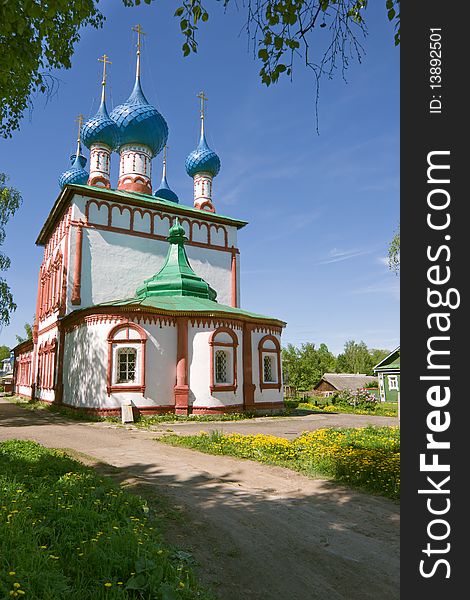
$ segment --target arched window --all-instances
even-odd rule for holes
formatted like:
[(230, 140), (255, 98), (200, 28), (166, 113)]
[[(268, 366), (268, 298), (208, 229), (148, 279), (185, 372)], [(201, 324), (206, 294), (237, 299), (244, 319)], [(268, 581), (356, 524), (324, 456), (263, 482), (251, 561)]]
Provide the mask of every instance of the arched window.
[(225, 327), (220, 327), (210, 335), (209, 343), (211, 348), (211, 369), (210, 386), (211, 392), (220, 391), (235, 391), (237, 388), (237, 356), (238, 338), (234, 331)]
[(145, 354), (147, 335), (143, 328), (134, 323), (124, 323), (116, 326), (111, 330), (108, 336), (108, 362), (107, 389), (108, 395), (114, 392), (119, 392), (124, 391), (145, 393)]
[(276, 389), (280, 390), (282, 385), (281, 366), (281, 359), (280, 355), (281, 351), (279, 340), (274, 335), (265, 335), (260, 341), (258, 346), (259, 362), (260, 389)]

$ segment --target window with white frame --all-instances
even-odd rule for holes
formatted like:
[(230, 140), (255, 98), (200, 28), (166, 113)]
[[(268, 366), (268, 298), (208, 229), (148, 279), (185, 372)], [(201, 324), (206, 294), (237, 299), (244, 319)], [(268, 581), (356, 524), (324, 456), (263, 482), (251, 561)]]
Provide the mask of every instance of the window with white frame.
[(118, 384), (123, 383), (136, 383), (137, 349), (130, 347), (123, 347), (117, 349), (117, 379), (116, 381)]
[(389, 390), (397, 390), (398, 392), (398, 379), (397, 375), (389, 375), (388, 378), (388, 384)]

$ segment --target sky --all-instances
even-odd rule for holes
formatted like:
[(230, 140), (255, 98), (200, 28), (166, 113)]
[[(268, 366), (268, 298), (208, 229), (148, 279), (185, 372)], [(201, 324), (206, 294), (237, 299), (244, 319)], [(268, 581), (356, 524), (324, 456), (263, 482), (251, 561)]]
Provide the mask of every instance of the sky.
[[(387, 20), (385, 2), (370, 3), (367, 12), (368, 35), (362, 42), (366, 53), (361, 63), (352, 63), (344, 81), (339, 71), (332, 80), (321, 80), (317, 134), (315, 115), (315, 91), (312, 73), (298, 61), (293, 76), (267, 88), (259, 80), (260, 65), (253, 57), (244, 28), (245, 11), (231, 3), (225, 15), (221, 3), (208, 3), (210, 21), (200, 26), (198, 54), (184, 58), (181, 51), (182, 38), (172, 2), (126, 8), (115, 0), (106, 0), (99, 5), (107, 18), (103, 30), (84, 29), (73, 57), (71, 69), (55, 72), (59, 84), (51, 99), (39, 96), (11, 140), (0, 140), (0, 170), (10, 176), (9, 184), (20, 190), (25, 202), (8, 224), (3, 249), (13, 264), (5, 275), (18, 307), (8, 327), (0, 328), (0, 345), (14, 346), (25, 322), (32, 322), (35, 309), (38, 272), (44, 250), (34, 242), (59, 192), (57, 179), (69, 165), (69, 156), (76, 150), (76, 115), (93, 116), (99, 105), (102, 63), (97, 60), (105, 52), (113, 63), (108, 69), (107, 110), (126, 100), (133, 86), (135, 69), (135, 35), (130, 28), (140, 22), (146, 34), (142, 51), (142, 87), (147, 98), (162, 114), (169, 125), (168, 182), (183, 204), (192, 205), (192, 181), (184, 171), (184, 159), (198, 143), (200, 89), (207, 95), (206, 134), (209, 145), (221, 157), (221, 169), (213, 184), (213, 200), (218, 213), (250, 222), (239, 233), (238, 244), (241, 254), (241, 307), (287, 321), (282, 344), (325, 343), (335, 355), (341, 352), (347, 340), (363, 341), (371, 348), (393, 349), (399, 345), (399, 278), (387, 268), (387, 248), (399, 224), (399, 51), (394, 45), (394, 29)], [(161, 171), (161, 154), (153, 160), (153, 185), (158, 186)], [(113, 156), (111, 177), (117, 182), (117, 155)]]

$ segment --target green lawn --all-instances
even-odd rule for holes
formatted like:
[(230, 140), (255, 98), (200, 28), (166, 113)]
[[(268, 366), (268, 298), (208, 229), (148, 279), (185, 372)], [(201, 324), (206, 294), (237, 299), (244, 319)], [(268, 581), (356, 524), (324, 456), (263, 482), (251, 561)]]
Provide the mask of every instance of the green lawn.
[(209, 599), (209, 595), (199, 587), (188, 564), (187, 553), (170, 548), (163, 540), (164, 519), (161, 515), (157, 517), (142, 498), (122, 489), (109, 478), (100, 476), (92, 469), (73, 459), (63, 451), (47, 449), (34, 442), (14, 440), (0, 443), (0, 597), (45, 600), (57, 599), (64, 600), (146, 599), (150, 600)]
[(262, 434), (252, 435), (211, 433), (188, 436), (166, 435), (158, 440), (168, 444), (186, 447), (212, 454), (223, 454), (286, 467), (314, 477), (325, 476), (345, 484), (398, 500), (400, 491), (400, 435), (398, 427), (368, 427), (364, 428), (338, 429), (322, 429), (305, 433), (293, 440)]
[(359, 407), (347, 406), (333, 402), (327, 398), (311, 398), (307, 401), (299, 399), (286, 399), (285, 404), (287, 409), (301, 411), (309, 411), (317, 413), (329, 413), (333, 412), (338, 413), (353, 414), (398, 417), (398, 403), (394, 402), (379, 402), (369, 409), (364, 409)]

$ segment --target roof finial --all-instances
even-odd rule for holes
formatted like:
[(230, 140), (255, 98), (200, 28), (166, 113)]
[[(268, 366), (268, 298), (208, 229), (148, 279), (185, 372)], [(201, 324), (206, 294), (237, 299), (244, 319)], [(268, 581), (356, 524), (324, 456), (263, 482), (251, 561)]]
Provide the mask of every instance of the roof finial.
[(83, 114), (79, 114), (76, 120), (78, 123), (77, 145), (77, 151), (76, 153), (77, 157), (80, 156), (81, 152), (81, 131), (84, 117)]
[(139, 24), (132, 28), (132, 31), (135, 31), (137, 34), (137, 55), (136, 76), (138, 78), (140, 78), (140, 69), (141, 39), (140, 35), (147, 35), (143, 31), (140, 24)]
[(104, 103), (105, 99), (106, 74), (106, 65), (108, 64), (112, 64), (112, 62), (108, 60), (109, 57), (105, 54), (102, 54), (104, 55), (97, 60), (103, 63), (103, 70), (102, 87), (102, 91), (101, 102)]
[(204, 133), (204, 127), (205, 107), (205, 102), (209, 99), (205, 96), (204, 91), (201, 91), (197, 96), (201, 101), (201, 106), (200, 110), (201, 116), (201, 137)]
[(168, 147), (165, 143), (165, 145), (163, 149), (163, 169), (162, 182), (165, 178), (166, 180), (166, 174), (167, 156), (167, 151)]

